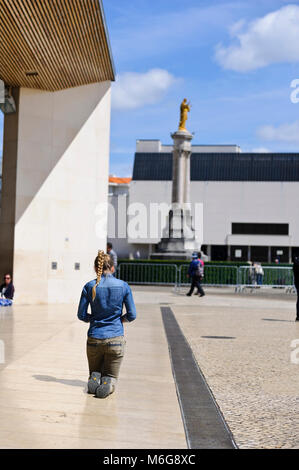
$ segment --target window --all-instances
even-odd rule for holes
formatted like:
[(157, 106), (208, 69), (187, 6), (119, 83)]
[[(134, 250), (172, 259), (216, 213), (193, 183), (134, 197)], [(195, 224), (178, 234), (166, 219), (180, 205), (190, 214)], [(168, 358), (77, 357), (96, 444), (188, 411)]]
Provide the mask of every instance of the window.
[(232, 234), (245, 235), (289, 235), (289, 224), (271, 223), (232, 223)]
[(271, 262), (275, 262), (276, 259), (283, 263), (288, 263), (289, 261), (289, 248), (287, 247), (271, 247)]
[(228, 257), (228, 247), (225, 245), (212, 245), (211, 248), (211, 260), (214, 261), (227, 261)]
[(231, 260), (234, 261), (242, 261), (246, 262), (248, 259), (248, 246), (231, 246)]
[(251, 249), (251, 261), (254, 262), (268, 262), (268, 247), (266, 246), (252, 246)]

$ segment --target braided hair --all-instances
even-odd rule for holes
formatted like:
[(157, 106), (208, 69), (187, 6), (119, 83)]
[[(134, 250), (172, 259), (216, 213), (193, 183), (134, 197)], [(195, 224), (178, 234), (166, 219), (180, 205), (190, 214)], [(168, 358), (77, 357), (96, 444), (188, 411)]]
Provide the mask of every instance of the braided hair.
[(113, 263), (110, 257), (110, 255), (104, 253), (104, 251), (100, 250), (99, 249), (98, 254), (98, 255), (95, 260), (94, 264), (97, 275), (97, 278), (96, 283), (92, 290), (92, 299), (94, 302), (96, 295), (96, 289), (99, 284), (101, 280), (102, 275), (104, 271), (110, 271), (113, 265)]

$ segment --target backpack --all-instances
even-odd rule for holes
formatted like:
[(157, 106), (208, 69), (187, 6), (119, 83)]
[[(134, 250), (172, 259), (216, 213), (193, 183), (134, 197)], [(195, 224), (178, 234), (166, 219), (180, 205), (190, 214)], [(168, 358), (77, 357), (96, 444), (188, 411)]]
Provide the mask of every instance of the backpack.
[(202, 262), (200, 261), (202, 260), (198, 260), (198, 264), (195, 272), (196, 275), (202, 278), (204, 277), (204, 267)]

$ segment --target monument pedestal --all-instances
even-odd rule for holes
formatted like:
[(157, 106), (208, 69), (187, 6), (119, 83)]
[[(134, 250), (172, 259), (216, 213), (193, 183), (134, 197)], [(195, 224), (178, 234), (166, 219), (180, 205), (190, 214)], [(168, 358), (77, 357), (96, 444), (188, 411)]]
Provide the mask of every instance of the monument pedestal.
[(190, 197), (190, 159), (192, 150), (191, 143), (193, 136), (187, 130), (180, 130), (171, 135), (174, 141), (173, 158), (173, 173), (172, 196), (172, 207), (169, 213), (167, 226), (164, 231), (163, 237), (157, 247), (157, 251), (151, 255), (151, 259), (189, 259), (192, 252), (200, 250), (200, 245), (195, 238), (195, 231), (192, 225), (192, 219)]

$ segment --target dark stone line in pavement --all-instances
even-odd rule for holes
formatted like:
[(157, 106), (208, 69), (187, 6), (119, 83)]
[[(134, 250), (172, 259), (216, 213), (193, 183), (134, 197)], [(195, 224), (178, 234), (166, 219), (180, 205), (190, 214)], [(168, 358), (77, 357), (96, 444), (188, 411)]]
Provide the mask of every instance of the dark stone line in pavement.
[(162, 317), (168, 343), (173, 372), (186, 436), (187, 444), (190, 449), (236, 449), (237, 447), (231, 432), (197, 363), (195, 359), (192, 351), (170, 307), (161, 307)]

